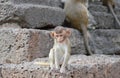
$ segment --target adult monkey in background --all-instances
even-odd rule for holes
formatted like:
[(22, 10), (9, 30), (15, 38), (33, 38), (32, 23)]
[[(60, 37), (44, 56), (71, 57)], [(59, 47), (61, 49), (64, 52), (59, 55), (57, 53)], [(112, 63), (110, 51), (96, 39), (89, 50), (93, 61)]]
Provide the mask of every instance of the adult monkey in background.
[(87, 8), (86, 5), (87, 0), (66, 0), (64, 9), (65, 11), (66, 16), (66, 20), (67, 20), (71, 23), (73, 27), (77, 29), (81, 32), (83, 33), (84, 42), (86, 51), (87, 51), (87, 55), (89, 55), (93, 54), (90, 48), (89, 41), (90, 37), (91, 38), (89, 33), (87, 29), (88, 23), (88, 18), (89, 14), (88, 16), (89, 13)]
[[(95, 20), (94, 19), (93, 15), (88, 11), (88, 16), (89, 22), (88, 26), (89, 24), (88, 28), (93, 29), (94, 29), (96, 28), (92, 26), (95, 26), (97, 24)], [(85, 0), (84, 4), (88, 9), (89, 7), (89, 2), (91, 1)], [(66, 26), (70, 26), (69, 25), (71, 26), (68, 21), (65, 20), (64, 24), (62, 25)], [(64, 8), (64, 3), (68, 0), (61, 0), (62, 6), (60, 7)]]

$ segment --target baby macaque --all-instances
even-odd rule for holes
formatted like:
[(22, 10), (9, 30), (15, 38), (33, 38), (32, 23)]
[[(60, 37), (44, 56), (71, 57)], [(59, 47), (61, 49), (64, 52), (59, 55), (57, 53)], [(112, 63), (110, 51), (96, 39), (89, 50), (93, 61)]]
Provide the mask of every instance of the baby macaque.
[[(55, 68), (56, 69), (60, 69), (61, 74), (62, 73), (65, 73), (66, 71), (66, 67), (68, 63), (70, 57), (71, 49), (71, 43), (69, 39), (70, 35), (71, 35), (71, 31), (69, 29), (59, 26), (55, 28), (55, 30), (50, 33), (51, 37), (54, 39), (54, 44), (52, 49), (50, 50), (49, 57), (50, 66), (51, 70)], [(60, 66), (61, 64), (61, 68)]]

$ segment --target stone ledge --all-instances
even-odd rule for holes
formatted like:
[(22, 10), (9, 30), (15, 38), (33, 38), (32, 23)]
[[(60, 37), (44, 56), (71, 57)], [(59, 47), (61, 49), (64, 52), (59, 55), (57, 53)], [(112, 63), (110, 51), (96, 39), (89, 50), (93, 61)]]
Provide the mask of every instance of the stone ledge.
[[(51, 43), (49, 44), (47, 43), (51, 42), (51, 40), (47, 31), (41, 30), (43, 31), (31, 29), (0, 29), (0, 44), (1, 42), (0, 49), (0, 56), (1, 58), (0, 63), (6, 63), (4, 62), (13, 63), (19, 63), (23, 61), (28, 61), (32, 60), (37, 57), (42, 57), (47, 55), (46, 51), (47, 52), (49, 52), (49, 48), (51, 48), (48, 46), (52, 45)], [(45, 44), (46, 44), (48, 45), (46, 45), (43, 47), (41, 47)], [(41, 55), (41, 53), (44, 49), (44, 51)]]
[[(0, 31), (0, 44), (1, 42), (0, 49), (0, 63), (20, 63), (24, 61), (31, 61), (35, 59), (35, 58), (44, 57), (48, 56), (49, 52), (53, 45), (53, 39), (49, 36), (49, 32), (51, 31), (43, 30), (31, 29), (9, 28), (1, 28)], [(103, 30), (99, 29), (100, 30), (92, 30), (91, 33), (95, 42), (96, 52), (98, 54), (120, 54), (120, 30), (106, 30), (108, 29)], [(82, 34), (77, 31), (78, 30), (72, 29), (71, 28), (72, 34), (70, 38), (72, 46), (72, 54), (86, 54), (85, 48), (84, 47), (83, 38)], [(91, 46), (92, 50), (94, 49), (92, 43)]]
[(61, 8), (55, 7), (46, 6), (41, 5), (25, 4), (21, 4), (17, 5), (10, 3), (6, 3), (4, 4), (0, 4), (0, 11), (1, 9), (0, 18), (1, 16), (0, 21), (0, 25), (6, 23), (16, 23), (20, 24), (21, 27), (28, 28), (42, 28), (52, 26), (61, 25), (64, 21), (65, 17), (65, 13), (64, 12)]
[(5, 64), (1, 66), (1, 73), (2, 77), (0, 78), (32, 78), (30, 77), (35, 78), (54, 78), (52, 77), (59, 78), (116, 78), (120, 77), (120, 70), (119, 72), (120, 68), (120, 57), (118, 56), (99, 55), (86, 56), (84, 55), (73, 55), (75, 56), (71, 56), (71, 58), (69, 64), (67, 68), (68, 68), (66, 73), (62, 74), (58, 72), (54, 71), (50, 72), (49, 69), (49, 65), (48, 67), (46, 66), (35, 65), (34, 62), (37, 61), (39, 62), (39, 57), (38, 60), (34, 60), (33, 62), (29, 62), (20, 64)]
[[(96, 21), (97, 25), (95, 27), (98, 29), (116, 29), (114, 28), (120, 29), (120, 28), (115, 21), (115, 20), (111, 13), (101, 12), (93, 12), (95, 11), (91, 12), (94, 17), (94, 18)], [(118, 16), (117, 16), (119, 20), (120, 18), (119, 14)]]
[[(90, 11), (99, 12), (104, 12), (108, 13), (107, 7), (106, 7), (102, 5), (90, 4), (89, 9)], [(119, 7), (116, 7), (114, 10), (117, 15), (119, 15), (120, 14), (120, 10)]]
[[(28, 29), (21, 29), (7, 28), (9, 29), (2, 28), (4, 29), (0, 29), (0, 44), (1, 42), (0, 49), (0, 63), (20, 63), (24, 61), (31, 61), (35, 59), (35, 58), (48, 56), (49, 52), (53, 45), (53, 40), (49, 35), (49, 31), (45, 30)], [(71, 38), (70, 38), (72, 42), (72, 53), (80, 53), (85, 54), (85, 52), (83, 43), (82, 36), (80, 36), (80, 34), (77, 30), (73, 29), (71, 29), (73, 33), (72, 34)], [(80, 45), (82, 46), (79, 46)]]
[(44, 5), (56, 7), (59, 7), (61, 4), (60, 0), (11, 0), (11, 2), (13, 2), (15, 4), (26, 4), (24, 3), (31, 4), (35, 4)]

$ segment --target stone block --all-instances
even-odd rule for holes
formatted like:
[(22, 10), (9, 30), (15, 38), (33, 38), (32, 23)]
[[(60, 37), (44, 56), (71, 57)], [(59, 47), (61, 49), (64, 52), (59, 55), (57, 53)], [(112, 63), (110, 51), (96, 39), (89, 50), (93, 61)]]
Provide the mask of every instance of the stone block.
[(1, 18), (0, 19), (0, 24), (9, 23), (18, 23), (21, 27), (28, 28), (42, 28), (51, 26), (55, 26), (60, 25), (64, 22), (65, 16), (65, 15), (64, 11), (60, 8), (56, 7), (52, 7), (48, 6), (39, 5), (25, 4), (15, 5), (11, 3), (8, 4), (8, 3), (4, 4), (0, 4), (1, 7), (0, 8), (1, 13), (0, 14)]
[[(0, 63), (20, 63), (24, 61), (31, 61), (35, 59), (36, 58), (48, 56), (49, 52), (53, 45), (53, 39), (49, 36), (49, 32), (51, 31), (42, 30), (28, 29), (21, 29), (7, 28), (9, 29), (2, 28), (4, 29), (0, 29), (0, 44), (1, 42), (0, 49)], [(71, 29), (73, 33), (72, 34), (72, 35), (70, 39), (72, 43), (72, 54), (80, 53), (85, 54), (84, 47), (83, 43), (82, 36), (80, 36), (80, 33), (76, 30)]]
[(61, 4), (60, 0), (11, 0), (11, 2), (13, 2), (15, 4), (27, 4), (25, 3), (29, 4), (33, 4), (46, 5), (50, 6), (59, 7)]
[[(60, 73), (59, 71), (55, 72), (57, 71), (51, 71), (49, 70), (49, 66), (41, 66), (36, 64), (35, 65), (33, 60), (33, 62), (29, 62), (20, 64), (5, 64), (1, 66), (1, 73), (3, 77), (4, 78), (14, 78), (12, 77), (17, 78), (33, 78), (31, 77), (38, 78), (54, 78), (52, 77), (59, 78), (72, 78), (70, 77), (75, 78), (116, 78), (120, 77), (120, 70), (119, 72), (120, 68), (120, 57), (118, 56), (114, 56), (98, 55), (87, 56), (83, 55), (73, 55), (75, 56), (71, 56), (70, 61), (70, 62), (67, 67), (68, 68), (66, 72), (67, 73)], [(37, 62), (39, 62), (38, 60)]]
[(20, 63), (24, 61), (30, 61), (36, 58), (41, 57), (47, 56), (50, 48), (52, 44), (51, 45), (51, 40), (48, 33), (46, 32), (48, 31), (44, 31), (29, 29), (0, 29), (0, 44), (1, 42), (0, 49), (0, 63)]
[[(91, 12), (94, 17), (94, 19), (95, 19), (97, 24), (96, 24), (95, 28), (98, 29), (113, 29), (118, 28), (119, 29), (120, 28), (117, 24), (114, 18), (111, 13), (107, 14), (109, 13), (101, 12)], [(120, 16), (116, 16), (119, 18), (120, 20)]]

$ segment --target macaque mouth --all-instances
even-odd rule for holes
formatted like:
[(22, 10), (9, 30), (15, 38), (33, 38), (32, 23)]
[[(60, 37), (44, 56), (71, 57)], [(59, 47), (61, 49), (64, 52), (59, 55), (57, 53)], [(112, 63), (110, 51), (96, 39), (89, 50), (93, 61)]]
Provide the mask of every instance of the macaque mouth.
[(61, 43), (65, 41), (65, 39), (62, 39), (57, 41), (60, 43)]

